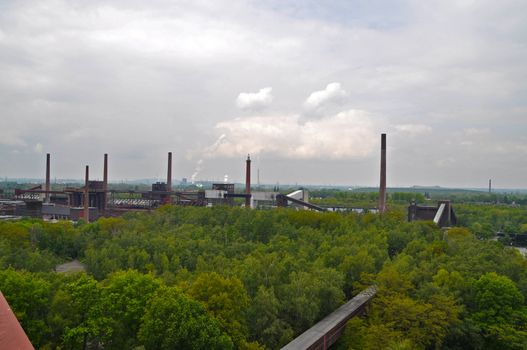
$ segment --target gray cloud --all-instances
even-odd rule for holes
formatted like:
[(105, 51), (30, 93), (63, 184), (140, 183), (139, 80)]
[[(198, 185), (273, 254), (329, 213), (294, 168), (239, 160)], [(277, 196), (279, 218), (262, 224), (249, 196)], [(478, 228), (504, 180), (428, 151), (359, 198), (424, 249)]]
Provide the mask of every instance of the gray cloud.
[(400, 125), (396, 125), (395, 128), (396, 132), (414, 136), (417, 135), (425, 134), (429, 133), (433, 130), (430, 126), (421, 124), (402, 124)]
[[(378, 155), (375, 149), (379, 131), (389, 132), (389, 184), (405, 185), (430, 183), (442, 185), (477, 186), (492, 177), (505, 187), (526, 187), (527, 103), (527, 48), (524, 43), (527, 32), (527, 5), (522, 1), (434, 1), (402, 0), (391, 3), (339, 1), (313, 6), (301, 2), (197, 1), (33, 1), (0, 3), (0, 176), (43, 176), (43, 153), (52, 152), (54, 177), (82, 177), (83, 164), (91, 164), (98, 174), (104, 152), (110, 153), (112, 179), (164, 176), (166, 151), (174, 151), (176, 177), (191, 177), (196, 167), (196, 158), (187, 159), (189, 152), (208, 148), (224, 130), (226, 139), (202, 169), (201, 176), (222, 178), (229, 173), (232, 180), (242, 180), (243, 159), (237, 163), (232, 155), (243, 155), (270, 140), (281, 147), (261, 154), (262, 170), (268, 181), (377, 184)], [(329, 108), (321, 97), (316, 118), (297, 118), (306, 113), (306, 98), (330, 82), (339, 82), (348, 93), (345, 99)], [(357, 125), (335, 125), (340, 111), (363, 110), (371, 124), (364, 150), (353, 139)], [(252, 108), (239, 109), (233, 102), (241, 91), (254, 91), (272, 85), (273, 103), (265, 105), (265, 114)], [(289, 143), (277, 137), (265, 136), (266, 128), (274, 128), (280, 133), (301, 135)], [(491, 130), (485, 134), (465, 132), (470, 130)]]

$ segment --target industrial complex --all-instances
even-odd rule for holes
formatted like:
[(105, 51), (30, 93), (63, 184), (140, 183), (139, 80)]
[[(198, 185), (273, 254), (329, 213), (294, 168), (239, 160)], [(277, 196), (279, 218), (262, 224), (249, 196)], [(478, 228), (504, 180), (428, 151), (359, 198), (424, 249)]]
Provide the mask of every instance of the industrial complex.
[[(245, 190), (236, 192), (234, 183), (213, 183), (210, 189), (202, 189), (191, 191), (175, 191), (172, 187), (172, 153), (168, 152), (166, 182), (158, 182), (151, 185), (151, 189), (147, 191), (127, 191), (109, 190), (108, 185), (109, 160), (108, 154), (104, 154), (103, 181), (90, 180), (89, 166), (86, 164), (84, 187), (66, 187), (60, 190), (51, 190), (51, 155), (46, 153), (45, 183), (28, 189), (15, 189), (14, 195), (7, 198), (0, 198), (0, 215), (5, 219), (29, 216), (46, 219), (57, 219), (94, 221), (101, 217), (119, 216), (127, 212), (152, 210), (164, 204), (199, 206), (230, 205), (242, 205), (248, 208), (263, 208), (292, 206), (296, 208), (320, 211), (363, 211), (367, 209), (363, 208), (324, 207), (309, 203), (309, 194), (304, 188), (285, 194), (274, 191), (253, 191), (251, 185), (251, 160), (248, 154), (245, 164)], [(423, 219), (436, 221), (442, 226), (447, 226), (456, 220), (449, 202), (443, 202), (437, 207), (424, 207), (413, 204), (409, 207), (408, 221)], [(381, 134), (381, 149), (379, 202), (377, 208), (366, 208), (372, 212), (384, 212), (386, 208), (386, 134)]]

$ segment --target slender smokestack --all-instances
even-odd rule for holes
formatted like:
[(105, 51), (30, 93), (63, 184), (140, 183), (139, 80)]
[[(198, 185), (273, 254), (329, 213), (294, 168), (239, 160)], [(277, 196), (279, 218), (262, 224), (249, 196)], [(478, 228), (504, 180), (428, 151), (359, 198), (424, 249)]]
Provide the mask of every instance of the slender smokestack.
[(171, 191), (172, 189), (172, 152), (168, 152), (168, 161), (167, 180), (167, 191)]
[(103, 209), (104, 214), (106, 214), (107, 207), (107, 203), (108, 183), (108, 154), (105, 153), (104, 156), (103, 178), (103, 188), (104, 192)]
[(46, 172), (45, 195), (45, 202), (48, 203), (50, 202), (50, 159), (50, 155), (48, 152), (46, 155)]
[[(167, 179), (167, 191), (170, 192), (172, 191), (172, 152), (168, 152), (168, 160)], [(172, 194), (168, 193), (166, 201), (167, 203), (171, 203), (171, 195)]]
[[(251, 160), (249, 154), (246, 161), (246, 187), (245, 191), (247, 195), (251, 194)], [(245, 206), (246, 208), (250, 208), (251, 199), (250, 196), (247, 196), (245, 200)]]
[(85, 176), (84, 199), (84, 218), (86, 222), (89, 222), (89, 167), (90, 166), (86, 165)]
[(491, 183), (491, 179), (489, 179), (489, 191), (488, 189), (490, 195), (492, 188)]
[(381, 156), (380, 179), (379, 202), (379, 212), (384, 213), (386, 209), (386, 134), (382, 133), (381, 136)]

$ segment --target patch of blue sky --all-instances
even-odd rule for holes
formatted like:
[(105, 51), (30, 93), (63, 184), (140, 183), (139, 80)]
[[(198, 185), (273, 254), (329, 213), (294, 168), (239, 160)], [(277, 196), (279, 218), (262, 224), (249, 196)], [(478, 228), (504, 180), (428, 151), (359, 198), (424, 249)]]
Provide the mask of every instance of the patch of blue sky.
[(318, 0), (272, 0), (270, 1), (253, 1), (254, 5), (294, 18), (310, 20), (318, 20), (326, 22), (338, 23), (338, 24), (351, 27), (361, 27), (378, 30), (390, 30), (405, 26), (412, 14), (411, 8), (405, 0), (326, 0), (322, 1)]

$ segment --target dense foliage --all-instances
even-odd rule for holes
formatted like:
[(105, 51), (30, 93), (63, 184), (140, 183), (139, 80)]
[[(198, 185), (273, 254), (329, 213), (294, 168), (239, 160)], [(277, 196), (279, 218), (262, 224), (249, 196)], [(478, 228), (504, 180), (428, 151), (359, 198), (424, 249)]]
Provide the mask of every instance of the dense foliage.
[[(527, 262), (517, 251), (498, 242), (479, 240), (471, 229), (491, 224), (484, 216), (476, 222), (468, 207), (460, 218), (470, 229), (455, 228), (445, 232), (428, 222), (406, 223), (404, 211), (393, 210), (384, 215), (323, 213), (282, 209), (262, 211), (223, 207), (203, 208), (166, 206), (152, 213), (130, 214), (123, 218), (106, 218), (90, 224), (48, 223), (40, 221), (0, 222), (0, 287), (36, 348), (101, 349), (169, 349), (174, 348), (215, 349), (237, 349), (279, 348), (366, 286), (375, 283), (379, 290), (368, 315), (352, 321), (338, 346), (343, 349), (435, 349), (522, 349), (527, 347), (527, 310), (524, 303), (527, 292)], [(56, 263), (78, 258), (87, 265), (87, 273), (65, 275), (51, 272)], [(526, 224), (525, 215), (504, 211), (497, 214), (501, 219)]]
[(487, 238), (491, 238), (496, 232), (515, 233), (527, 233), (527, 211), (524, 207), (519, 207), (480, 205), (465, 205), (456, 205), (456, 211), (460, 219), (458, 224), (470, 228), (478, 237)]

